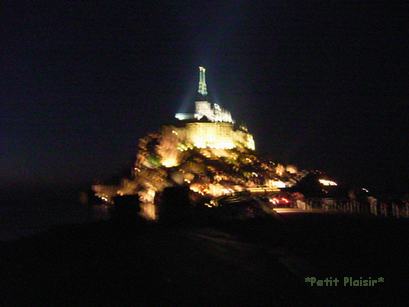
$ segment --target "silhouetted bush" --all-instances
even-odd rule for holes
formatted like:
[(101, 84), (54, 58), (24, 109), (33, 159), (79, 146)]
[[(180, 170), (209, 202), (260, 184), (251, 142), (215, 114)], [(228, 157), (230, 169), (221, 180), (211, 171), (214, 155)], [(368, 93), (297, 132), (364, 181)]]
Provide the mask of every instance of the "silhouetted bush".
[(140, 201), (138, 196), (130, 195), (124, 196), (118, 196), (114, 198), (114, 205), (111, 210), (111, 217), (114, 222), (126, 223), (130, 223), (135, 222), (140, 219), (139, 213), (140, 211)]
[(189, 195), (189, 191), (188, 187), (179, 187), (171, 187), (165, 188), (161, 195), (160, 199), (158, 203), (159, 219), (160, 222), (164, 222), (177, 223), (185, 221), (190, 217), (192, 209), (192, 205), (190, 203)]

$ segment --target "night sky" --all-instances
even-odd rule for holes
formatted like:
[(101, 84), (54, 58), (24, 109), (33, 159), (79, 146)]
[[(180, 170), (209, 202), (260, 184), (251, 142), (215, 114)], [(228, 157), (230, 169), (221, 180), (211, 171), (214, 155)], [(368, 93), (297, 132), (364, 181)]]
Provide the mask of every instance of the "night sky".
[(307, 6), (306, 1), (266, 1), (270, 3), (255, 1), (145, 1), (146, 5), (133, 1), (4, 1), (1, 10), (1, 30), (0, 132), (1, 164), (0, 181), (2, 185), (38, 186), (57, 185), (86, 185), (94, 180), (109, 178), (131, 165), (135, 155), (137, 140), (170, 120), (174, 114), (193, 101), (197, 85), (199, 64), (206, 67), (208, 88), (215, 100), (230, 110), (236, 120), (246, 122), (255, 139), (257, 150), (277, 161), (295, 164), (302, 168), (323, 170), (340, 182), (349, 182), (370, 188), (393, 191), (409, 191), (408, 105), (409, 101), (409, 3), (393, 1), (393, 5), (375, 1), (315, 1)]

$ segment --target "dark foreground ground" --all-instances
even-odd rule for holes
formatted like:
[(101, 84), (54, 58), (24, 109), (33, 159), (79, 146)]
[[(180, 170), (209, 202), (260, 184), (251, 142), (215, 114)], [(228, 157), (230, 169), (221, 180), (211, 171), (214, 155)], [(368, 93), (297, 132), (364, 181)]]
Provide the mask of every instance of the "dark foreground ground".
[[(332, 214), (308, 213), (283, 213), (278, 217), (266, 220), (239, 221), (232, 223), (196, 226), (115, 225), (109, 222), (60, 228), (27, 239), (1, 244), (0, 305), (35, 306), (178, 306), (184, 305), (197, 306), (335, 306), (402, 306), (407, 304), (409, 288), (409, 221), (360, 218)], [(303, 281), (308, 276), (323, 277), (384, 277), (385, 283), (372, 287), (310, 287)]]

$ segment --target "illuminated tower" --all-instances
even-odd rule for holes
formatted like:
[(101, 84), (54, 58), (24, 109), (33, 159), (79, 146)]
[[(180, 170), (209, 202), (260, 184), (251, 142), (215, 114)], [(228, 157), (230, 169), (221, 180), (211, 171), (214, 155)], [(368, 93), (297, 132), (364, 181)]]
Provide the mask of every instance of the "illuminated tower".
[(209, 102), (207, 94), (208, 94), (205, 76), (206, 69), (199, 65), (199, 84), (196, 98), (195, 103), (195, 114), (187, 113), (176, 113), (175, 117), (180, 120), (189, 120), (193, 119), (200, 120), (206, 120), (212, 122), (221, 122), (234, 123), (230, 112), (218, 105), (219, 104)]
[(205, 77), (205, 73), (206, 69), (203, 67), (199, 66), (199, 82), (198, 93), (202, 95), (202, 96), (206, 96), (207, 94), (207, 89)]
[(214, 122), (227, 122), (234, 123), (230, 113), (226, 110), (222, 108), (217, 104), (213, 104), (208, 101), (207, 93), (207, 89), (205, 77), (205, 73), (206, 69), (199, 65), (199, 81), (198, 96), (195, 102), (195, 111), (194, 118), (201, 120), (204, 116), (208, 120)]

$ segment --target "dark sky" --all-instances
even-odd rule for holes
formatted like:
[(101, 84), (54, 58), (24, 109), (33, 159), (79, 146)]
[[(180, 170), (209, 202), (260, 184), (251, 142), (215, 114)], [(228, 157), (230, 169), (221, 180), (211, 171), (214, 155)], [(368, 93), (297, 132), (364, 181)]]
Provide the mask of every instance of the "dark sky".
[(1, 11), (1, 57), (2, 77), (0, 83), (1, 118), (0, 141), (1, 184), (38, 185), (83, 184), (118, 173), (133, 160), (138, 138), (155, 129), (168, 120), (186, 103), (192, 103), (198, 76), (197, 66), (204, 65), (207, 69), (208, 88), (218, 102), (230, 109), (235, 119), (244, 120), (255, 137), (257, 149), (279, 161), (294, 163), (303, 168), (322, 169), (337, 179), (380, 189), (409, 190), (408, 106), (409, 98), (409, 5), (404, 3), (384, 4), (379, 1), (301, 1), (184, 1), (180, 2), (140, 1), (60, 1), (4, 1)]

